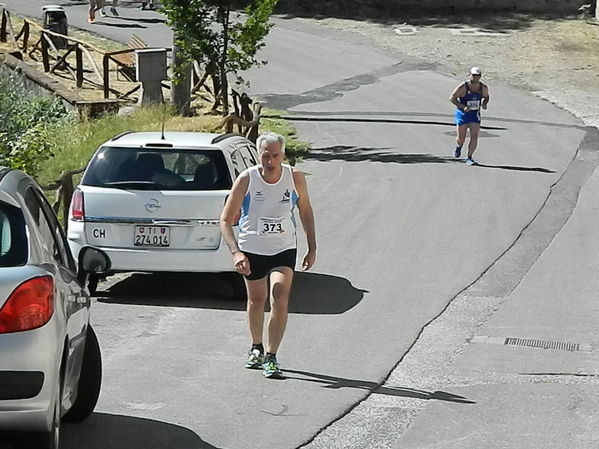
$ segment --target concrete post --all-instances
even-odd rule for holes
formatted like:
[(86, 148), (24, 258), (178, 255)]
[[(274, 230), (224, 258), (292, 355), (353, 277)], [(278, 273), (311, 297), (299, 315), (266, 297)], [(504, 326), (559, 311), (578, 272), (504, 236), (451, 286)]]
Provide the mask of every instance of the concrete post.
[(167, 79), (167, 58), (166, 56), (167, 50), (163, 48), (156, 48), (152, 49), (139, 49), (135, 51), (136, 55), (136, 77), (137, 81), (141, 82), (141, 93), (139, 98), (138, 105), (155, 104), (164, 102), (161, 81)]

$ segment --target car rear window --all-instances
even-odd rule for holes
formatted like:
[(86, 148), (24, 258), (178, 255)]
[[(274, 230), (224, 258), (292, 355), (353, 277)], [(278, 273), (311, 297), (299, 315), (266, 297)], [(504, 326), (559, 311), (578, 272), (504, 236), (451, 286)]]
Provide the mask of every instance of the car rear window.
[(28, 250), (25, 221), (21, 210), (17, 208), (0, 202), (0, 267), (11, 267), (24, 265), (27, 262)]
[(103, 147), (96, 154), (92, 160), (82, 180), (82, 184), (90, 186), (130, 189), (157, 190), (222, 190), (231, 188), (232, 182), (224, 155), (220, 150), (200, 150), (133, 148)]

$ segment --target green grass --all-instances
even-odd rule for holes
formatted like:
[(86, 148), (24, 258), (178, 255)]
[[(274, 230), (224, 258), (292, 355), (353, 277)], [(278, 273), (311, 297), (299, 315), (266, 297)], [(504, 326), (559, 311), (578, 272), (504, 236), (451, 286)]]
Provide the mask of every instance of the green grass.
[(213, 116), (203, 116), (187, 118), (174, 115), (170, 107), (163, 105), (161, 106), (147, 107), (136, 109), (131, 115), (108, 115), (101, 118), (71, 124), (67, 127), (56, 130), (54, 137), (58, 150), (55, 155), (46, 162), (37, 177), (40, 184), (46, 185), (59, 178), (62, 171), (76, 169), (86, 165), (97, 148), (102, 144), (121, 132), (130, 131), (161, 131), (163, 119), (165, 131), (195, 131), (218, 132), (218, 124), (222, 118)]
[[(62, 171), (77, 169), (86, 165), (97, 148), (102, 144), (121, 132), (128, 131), (160, 131), (164, 120), (164, 129), (168, 131), (223, 132), (219, 127), (222, 117), (207, 115), (192, 117), (183, 117), (173, 114), (172, 109), (166, 105), (139, 108), (129, 115), (108, 115), (98, 119), (72, 123), (65, 128), (57, 129), (54, 135), (57, 150), (54, 156), (45, 162), (42, 169), (36, 178), (40, 184), (47, 185), (58, 179)], [(272, 118), (262, 118), (259, 132), (271, 131), (285, 136), (287, 159), (293, 165), (308, 152), (309, 144), (298, 140), (294, 128), (286, 121), (279, 118), (282, 112), (267, 110), (265, 114)]]

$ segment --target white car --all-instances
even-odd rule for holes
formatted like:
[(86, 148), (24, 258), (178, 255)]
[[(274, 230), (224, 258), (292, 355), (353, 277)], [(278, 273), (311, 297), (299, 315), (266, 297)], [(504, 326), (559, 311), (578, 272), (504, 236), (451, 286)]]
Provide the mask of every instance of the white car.
[(17, 447), (42, 449), (57, 449), (59, 445), (61, 420), (79, 421), (88, 417), (95, 407), (100, 391), (102, 370), (100, 350), (96, 336), (89, 322), (91, 300), (85, 285), (87, 274), (109, 270), (109, 260), (102, 251), (87, 247), (80, 249), (78, 267), (70, 252), (64, 233), (51, 207), (37, 184), (25, 173), (0, 166), (0, 446), (4, 447), (3, 431), (16, 436)]
[(258, 163), (258, 157), (254, 144), (244, 137), (234, 134), (220, 134), (185, 132), (128, 132), (116, 136), (98, 148), (85, 171), (80, 184), (75, 190), (71, 203), (67, 235), (71, 249), (76, 255), (84, 245), (103, 249), (111, 259), (112, 272), (231, 272), (235, 298), (245, 299), (245, 288), (241, 276), (235, 273), (231, 256), (221, 236), (219, 220), (221, 212), (234, 180), (243, 170)]

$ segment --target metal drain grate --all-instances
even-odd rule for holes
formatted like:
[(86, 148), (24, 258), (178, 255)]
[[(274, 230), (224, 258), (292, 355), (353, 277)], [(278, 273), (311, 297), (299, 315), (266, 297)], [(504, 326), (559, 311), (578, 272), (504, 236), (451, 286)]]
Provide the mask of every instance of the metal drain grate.
[(579, 351), (581, 346), (579, 343), (559, 342), (550, 341), (546, 340), (528, 339), (517, 338), (509, 337), (505, 337), (504, 345), (524, 346), (529, 347), (545, 349), (550, 349), (570, 351)]

